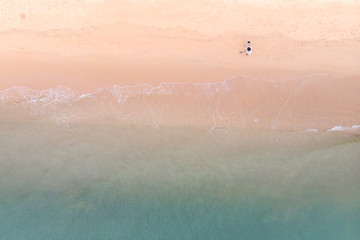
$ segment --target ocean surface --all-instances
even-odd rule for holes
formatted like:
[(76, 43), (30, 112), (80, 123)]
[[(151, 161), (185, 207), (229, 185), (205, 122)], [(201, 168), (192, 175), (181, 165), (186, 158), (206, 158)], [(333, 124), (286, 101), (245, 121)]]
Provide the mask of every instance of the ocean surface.
[[(113, 86), (88, 93), (81, 93), (65, 87), (38, 91), (23, 87), (14, 87), (0, 91), (0, 239), (12, 240), (77, 239), (259, 239), (279, 240), (300, 239), (352, 240), (360, 239), (360, 108), (360, 88), (339, 85), (339, 79), (325, 74), (318, 74), (276, 83), (261, 79), (253, 79), (242, 76), (235, 76), (219, 83), (196, 83), (125, 86)], [(328, 99), (339, 98), (335, 105), (327, 106)], [(348, 94), (337, 94), (342, 91)]]

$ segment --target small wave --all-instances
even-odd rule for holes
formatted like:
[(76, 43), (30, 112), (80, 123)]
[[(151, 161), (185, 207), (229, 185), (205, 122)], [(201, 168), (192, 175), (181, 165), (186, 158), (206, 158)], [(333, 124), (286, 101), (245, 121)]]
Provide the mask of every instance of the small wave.
[(360, 125), (354, 125), (350, 127), (336, 126), (333, 127), (327, 130), (330, 132), (333, 131), (342, 131), (351, 130), (360, 129)]
[(318, 132), (320, 130), (314, 129), (307, 129), (306, 132)]
[(26, 87), (16, 86), (0, 91), (0, 109), (8, 112), (12, 109), (30, 113), (31, 116), (36, 116), (40, 119), (52, 119), (59, 123), (66, 123), (86, 121), (105, 121), (112, 120), (117, 121), (158, 125), (163, 124), (204, 124), (209, 125), (211, 129), (222, 129), (230, 126), (281, 129), (327, 130), (334, 131), (341, 129), (344, 122), (355, 124), (359, 122), (360, 102), (360, 97), (358, 93), (360, 89), (360, 83), (346, 84), (337, 77), (333, 77), (326, 74), (313, 74), (301, 78), (287, 79), (281, 82), (274, 82), (267, 79), (249, 77), (244, 75), (233, 76), (221, 82), (207, 83), (178, 83), (164, 82), (157, 85), (144, 84), (120, 86), (116, 85), (81, 94), (74, 90), (64, 86), (43, 90), (34, 90)]

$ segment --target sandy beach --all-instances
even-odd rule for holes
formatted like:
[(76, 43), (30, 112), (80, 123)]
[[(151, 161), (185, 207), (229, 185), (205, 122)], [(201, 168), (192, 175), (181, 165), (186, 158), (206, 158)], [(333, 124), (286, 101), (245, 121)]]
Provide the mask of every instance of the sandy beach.
[[(134, 240), (183, 239), (340, 240), (360, 240), (360, 0), (45, 0), (8, 0), (0, 2), (0, 239), (53, 240), (88, 240), (109, 239)], [(241, 52), (250, 40), (253, 52), (248, 56)]]
[[(269, 2), (257, 1), (171, 1), (83, 1), (51, 1), (39, 4), (35, 1), (10, 1), (0, 6), (0, 63), (0, 89), (5, 89), (15, 85), (26, 86), (36, 89), (45, 89), (61, 85), (82, 91), (88, 91), (116, 84), (120, 85), (146, 83), (155, 84), (162, 82), (218, 82), (239, 74), (279, 81), (289, 78), (299, 78), (314, 74), (328, 74), (347, 78), (345, 82), (358, 81), (360, 73), (360, 19), (358, 15), (360, 4), (356, 1), (294, 1), (290, 2), (277, 0)], [(246, 40), (250, 40), (254, 50), (250, 57), (240, 53)]]
[[(360, 20), (358, 16), (360, 5), (357, 1), (283, 1), (277, 0), (269, 2), (257, 1), (161, 1), (52, 1), (42, 4), (32, 1), (12, 1), (1, 5), (0, 32), (0, 89), (7, 89), (16, 86), (23, 86), (38, 90), (54, 88), (60, 85), (82, 93), (88, 93), (104, 87), (149, 84), (155, 87), (162, 83), (220, 83), (239, 76), (252, 79), (252, 87), (248, 87), (246, 102), (237, 105), (230, 102), (225, 108), (256, 109), (256, 117), (249, 109), (247, 117), (249, 122), (261, 118), (264, 123), (256, 125), (267, 128), (276, 126), (280, 115), (288, 115), (283, 120), (290, 129), (313, 127), (319, 129), (328, 129), (334, 126), (357, 126), (360, 118)], [(249, 39), (254, 50), (250, 56), (239, 53)], [(313, 81), (312, 76), (328, 76), (329, 80)], [(285, 92), (276, 90), (278, 82)], [(260, 105), (270, 97), (272, 103)], [(269, 87), (268, 82), (275, 83)]]

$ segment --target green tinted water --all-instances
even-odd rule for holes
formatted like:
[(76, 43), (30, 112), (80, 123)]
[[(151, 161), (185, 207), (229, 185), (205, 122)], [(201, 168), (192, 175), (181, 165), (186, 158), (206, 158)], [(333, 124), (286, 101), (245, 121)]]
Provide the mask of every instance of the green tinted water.
[(205, 128), (150, 128), (135, 126), (93, 125), (77, 125), (66, 127), (42, 123), (12, 123), (1, 123), (0, 154), (0, 239), (179, 239), (360, 239), (360, 143), (358, 137), (343, 133), (331, 132), (303, 133), (259, 132), (221, 129), (210, 133)]

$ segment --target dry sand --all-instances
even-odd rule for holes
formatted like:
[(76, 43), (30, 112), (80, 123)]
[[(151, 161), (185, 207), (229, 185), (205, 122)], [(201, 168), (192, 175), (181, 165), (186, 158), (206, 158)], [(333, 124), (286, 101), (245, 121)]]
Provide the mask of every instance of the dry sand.
[[(23, 85), (41, 89), (62, 85), (86, 91), (115, 84), (123, 84), (171, 82), (208, 82), (221, 81), (234, 75), (243, 74), (253, 77), (262, 77), (277, 81), (286, 78), (302, 77), (311, 74), (324, 73), (359, 79), (360, 71), (360, 3), (356, 1), (261, 1), (140, 1), (97, 0), (64, 1), (9, 1), (0, 4), (0, 72), (1, 76), (0, 90), (15, 85)], [(254, 50), (251, 56), (247, 57), (239, 53), (246, 40), (251, 40)]]

